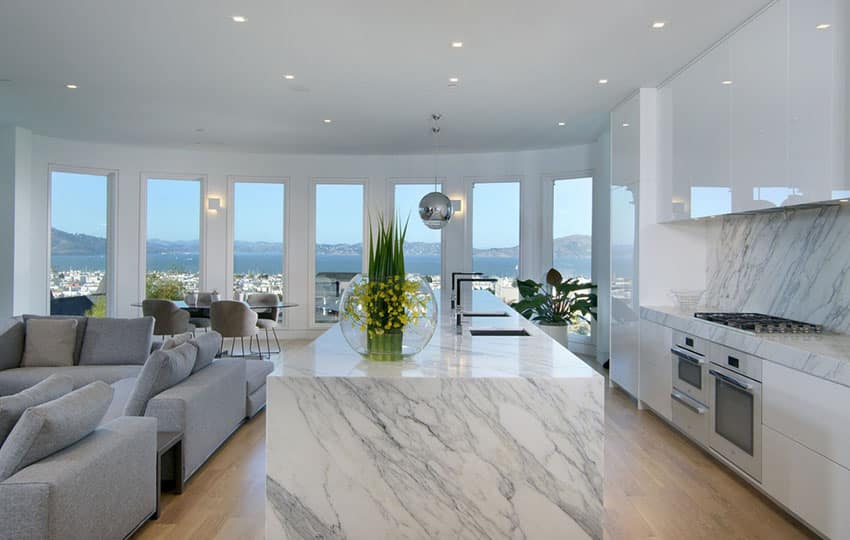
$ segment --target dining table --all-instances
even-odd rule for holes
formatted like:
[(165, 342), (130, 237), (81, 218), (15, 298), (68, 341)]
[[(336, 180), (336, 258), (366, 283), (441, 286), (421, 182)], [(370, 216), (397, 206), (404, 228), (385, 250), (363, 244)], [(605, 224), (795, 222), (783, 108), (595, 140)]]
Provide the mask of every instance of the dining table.
[[(195, 317), (209, 317), (210, 308), (211, 304), (189, 304), (182, 300), (175, 300), (174, 303), (180, 309), (188, 311)], [(252, 310), (260, 312), (272, 309), (287, 309), (300, 306), (296, 303), (280, 302), (277, 304), (249, 305)], [(142, 308), (142, 303), (140, 302), (131, 304), (131, 307)]]

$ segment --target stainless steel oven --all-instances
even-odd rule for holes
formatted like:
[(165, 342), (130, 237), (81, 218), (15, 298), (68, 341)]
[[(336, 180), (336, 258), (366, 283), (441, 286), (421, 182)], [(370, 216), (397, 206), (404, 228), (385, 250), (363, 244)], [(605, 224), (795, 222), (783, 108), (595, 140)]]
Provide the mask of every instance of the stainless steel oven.
[(673, 388), (680, 393), (704, 405), (708, 403), (708, 363), (706, 357), (708, 353), (708, 343), (696, 337), (680, 332), (674, 332), (671, 352), (673, 375)]
[(762, 359), (720, 345), (712, 344), (708, 371), (710, 376), (709, 385), (709, 444), (711, 448), (756, 480), (761, 481), (762, 473), (762, 387), (761, 383)]

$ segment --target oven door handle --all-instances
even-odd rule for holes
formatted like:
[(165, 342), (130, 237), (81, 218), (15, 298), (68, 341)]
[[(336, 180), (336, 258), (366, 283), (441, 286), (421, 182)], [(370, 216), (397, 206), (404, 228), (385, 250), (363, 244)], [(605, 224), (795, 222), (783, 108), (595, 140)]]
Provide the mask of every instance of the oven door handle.
[(753, 389), (753, 385), (749, 383), (742, 382), (732, 377), (723, 374), (713, 369), (709, 369), (709, 373), (716, 378), (720, 379), (725, 382), (737, 388), (747, 392), (752, 393)]
[(689, 352), (682, 349), (675, 345), (671, 350), (672, 353), (681, 359), (682, 359), (696, 365), (701, 365), (705, 364), (705, 359), (699, 357)]
[(689, 397), (674, 389), (671, 394), (671, 398), (675, 400), (694, 412), (701, 415), (707, 413), (708, 409)]

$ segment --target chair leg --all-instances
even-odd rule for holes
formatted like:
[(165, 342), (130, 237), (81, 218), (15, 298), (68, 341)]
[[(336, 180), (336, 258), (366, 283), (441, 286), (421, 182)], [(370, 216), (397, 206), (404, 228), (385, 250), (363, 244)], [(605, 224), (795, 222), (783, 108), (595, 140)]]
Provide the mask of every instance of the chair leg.
[(267, 341), (267, 353), (269, 358), (271, 357), (270, 340), (268, 327), (265, 330)]
[(276, 333), (276, 329), (272, 327), (272, 332), (274, 336), (276, 342), (277, 348), (277, 353), (275, 354), (280, 354), (282, 351), (281, 345), (279, 341), (278, 337)]

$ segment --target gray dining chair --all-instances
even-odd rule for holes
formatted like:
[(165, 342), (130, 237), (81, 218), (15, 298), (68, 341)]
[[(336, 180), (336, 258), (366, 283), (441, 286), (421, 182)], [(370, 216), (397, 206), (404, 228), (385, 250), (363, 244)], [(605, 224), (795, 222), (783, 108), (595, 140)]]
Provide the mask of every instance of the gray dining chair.
[[(211, 328), (222, 335), (220, 352), (223, 351), (225, 338), (231, 338), (232, 342), (229, 356), (236, 357), (254, 356), (253, 347), (253, 339), (257, 338), (258, 348), (257, 356), (261, 356), (257, 323), (258, 315), (246, 303), (229, 300), (212, 302), (210, 309)], [(240, 338), (241, 348), (241, 354), (234, 355), (236, 339)], [(244, 343), (244, 337), (249, 337), (249, 351), (246, 355)]]
[(195, 327), (190, 322), (190, 316), (189, 312), (181, 309), (171, 300), (163, 299), (145, 299), (142, 303), (142, 309), (143, 315), (153, 317), (155, 321), (153, 334), (156, 336), (172, 336), (189, 332), (194, 333)]
[[(211, 317), (207, 316), (208, 317), (201, 316), (196, 312), (190, 319), (190, 323), (199, 329), (203, 329), (206, 333), (211, 327)], [(212, 304), (212, 292), (198, 292), (195, 306), (201, 308), (209, 308)]]
[[(257, 324), (258, 328), (265, 331), (267, 343), (267, 352), (269, 357), (273, 354), (279, 354), (282, 349), (276, 331), (277, 322), (280, 311), (278, 307), (280, 300), (276, 293), (255, 293), (248, 295), (246, 301), (258, 315)], [(270, 347), (270, 340), (269, 331), (271, 331), (276, 343), (277, 351), (272, 351)]]

